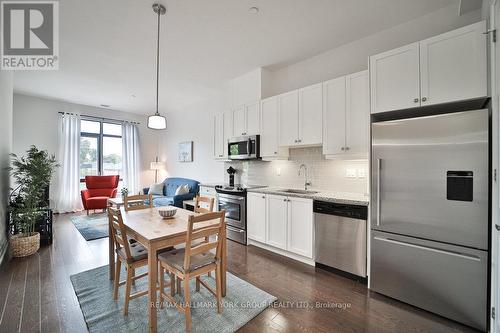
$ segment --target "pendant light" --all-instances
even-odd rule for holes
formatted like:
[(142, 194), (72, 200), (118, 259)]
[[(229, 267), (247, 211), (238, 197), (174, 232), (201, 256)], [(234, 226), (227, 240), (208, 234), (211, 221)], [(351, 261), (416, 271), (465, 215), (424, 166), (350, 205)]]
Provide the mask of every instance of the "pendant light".
[(160, 115), (158, 107), (159, 93), (159, 73), (160, 51), (160, 16), (166, 14), (166, 9), (162, 4), (155, 3), (152, 7), (154, 12), (157, 14), (157, 52), (156, 57), (157, 55), (156, 61), (157, 59), (156, 68), (156, 110), (155, 114), (148, 117), (148, 122), (147, 124), (148, 128), (158, 130), (162, 129), (166, 129), (166, 118)]

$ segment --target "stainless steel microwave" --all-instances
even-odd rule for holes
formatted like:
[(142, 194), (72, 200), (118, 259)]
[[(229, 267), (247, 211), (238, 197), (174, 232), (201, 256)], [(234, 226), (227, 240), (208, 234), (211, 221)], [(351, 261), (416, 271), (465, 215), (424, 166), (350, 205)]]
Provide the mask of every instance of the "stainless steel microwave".
[(260, 135), (254, 135), (252, 136), (237, 137), (228, 140), (228, 158), (235, 160), (241, 160), (256, 159), (260, 158)]

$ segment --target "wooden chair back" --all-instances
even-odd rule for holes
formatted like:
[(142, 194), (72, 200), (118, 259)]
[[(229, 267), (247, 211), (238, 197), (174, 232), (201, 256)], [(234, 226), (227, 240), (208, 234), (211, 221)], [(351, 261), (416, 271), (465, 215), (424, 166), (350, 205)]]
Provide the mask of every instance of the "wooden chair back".
[[(220, 260), (222, 255), (222, 237), (225, 237), (225, 210), (218, 212), (211, 212), (196, 216), (192, 215), (189, 216), (184, 262), (184, 268), (186, 271), (189, 269), (191, 261), (191, 257), (195, 255), (208, 252), (215, 249), (215, 256), (216, 260)], [(196, 225), (203, 222), (211, 221), (218, 219), (219, 223), (210, 225), (195, 229)], [(193, 241), (199, 239), (204, 237), (205, 241), (201, 243), (197, 242), (193, 247)], [(210, 236), (218, 236), (211, 238), (214, 240), (210, 240)]]
[(147, 194), (149, 195), (136, 195), (126, 196), (124, 199), (124, 206), (126, 211), (130, 211), (135, 210), (151, 208), (153, 207), (153, 199), (152, 194)]
[[(210, 197), (205, 197), (197, 195), (194, 200), (194, 212), (199, 213), (206, 213), (213, 212), (215, 199)], [(209, 208), (202, 207), (201, 208), (200, 203), (205, 203), (208, 207)]]
[(111, 227), (112, 235), (111, 235), (115, 244), (115, 249), (119, 250), (123, 247), (128, 260), (132, 258), (128, 240), (125, 225), (124, 227), (123, 221), (120, 210), (114, 208), (108, 207), (108, 215), (109, 223)]

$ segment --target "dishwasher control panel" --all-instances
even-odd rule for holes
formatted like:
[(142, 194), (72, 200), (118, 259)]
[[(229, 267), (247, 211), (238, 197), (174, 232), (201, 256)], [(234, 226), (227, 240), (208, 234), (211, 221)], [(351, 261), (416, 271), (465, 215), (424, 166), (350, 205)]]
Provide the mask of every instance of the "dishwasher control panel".
[(316, 199), (313, 203), (313, 209), (314, 213), (318, 213), (322, 214), (333, 215), (352, 218), (356, 219), (367, 220), (368, 210), (366, 206), (353, 205), (347, 204), (342, 204), (330, 202), (322, 201), (316, 201)]

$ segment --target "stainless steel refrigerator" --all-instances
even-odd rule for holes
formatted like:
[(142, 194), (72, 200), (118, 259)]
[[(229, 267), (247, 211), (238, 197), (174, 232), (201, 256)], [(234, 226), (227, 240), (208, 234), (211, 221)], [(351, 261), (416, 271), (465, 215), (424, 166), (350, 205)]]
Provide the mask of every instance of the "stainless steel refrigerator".
[(489, 161), (489, 114), (488, 109), (372, 123), (371, 231), (371, 289), (383, 294), (479, 329), (486, 330), (488, 295)]

